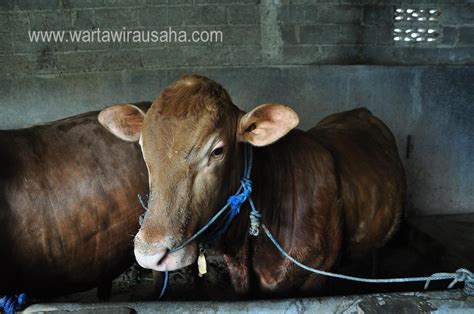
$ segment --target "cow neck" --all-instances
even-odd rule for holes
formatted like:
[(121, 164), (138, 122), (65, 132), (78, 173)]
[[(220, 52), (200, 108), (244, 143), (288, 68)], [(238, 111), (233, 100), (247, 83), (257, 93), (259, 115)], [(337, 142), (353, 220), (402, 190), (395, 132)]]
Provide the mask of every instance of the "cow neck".
[[(293, 233), (295, 232), (293, 224), (284, 223), (294, 219), (296, 214), (295, 210), (300, 207), (304, 208), (305, 200), (295, 194), (294, 189), (301, 177), (296, 176), (293, 170), (302, 165), (297, 165), (297, 159), (292, 156), (293, 152), (291, 148), (295, 148), (289, 135), (276, 143), (263, 147), (253, 147), (253, 166), (251, 175), (252, 185), (252, 192), (250, 196), (261, 215), (262, 223), (274, 231), (275, 235), (283, 239), (284, 245), (287, 241), (291, 241)], [(223, 236), (224, 253), (229, 254), (236, 253), (236, 250), (242, 248), (247, 238), (253, 239), (249, 234), (249, 220), (250, 206), (248, 202), (245, 202), (241, 209), (240, 214), (236, 216), (230, 227)], [(243, 157), (240, 157), (239, 163), (243, 163)]]
[[(289, 221), (294, 212), (288, 208), (287, 189), (295, 185), (294, 179), (291, 175), (292, 164), (289, 152), (281, 142), (269, 146), (260, 148), (253, 148), (249, 146), (247, 152), (246, 144), (239, 144), (233, 156), (238, 156), (228, 163), (234, 167), (230, 172), (228, 191), (224, 188), (221, 195), (227, 199), (227, 204), (220, 210), (200, 229), (192, 236), (178, 246), (169, 251), (174, 252), (183, 248), (191, 242), (199, 238), (200, 246), (204, 248), (213, 247), (226, 254), (231, 254), (243, 245), (249, 234), (249, 215), (250, 211), (249, 198), (252, 198), (264, 219), (267, 226), (275, 226), (278, 233), (292, 232), (291, 228), (287, 228), (281, 225), (280, 220)], [(231, 210), (229, 205), (230, 201), (229, 194), (232, 197), (241, 196), (242, 190), (239, 186), (239, 179), (245, 178), (249, 171), (248, 177), (253, 183), (252, 192), (243, 200), (237, 212), (229, 220), (227, 216)], [(246, 168), (245, 161), (247, 157), (252, 160), (253, 167)]]

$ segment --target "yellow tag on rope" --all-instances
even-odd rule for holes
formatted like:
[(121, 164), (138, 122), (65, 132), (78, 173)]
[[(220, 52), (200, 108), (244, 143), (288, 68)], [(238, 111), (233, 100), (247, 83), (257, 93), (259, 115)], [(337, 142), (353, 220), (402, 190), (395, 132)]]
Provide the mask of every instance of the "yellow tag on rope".
[(205, 274), (207, 273), (207, 269), (206, 260), (204, 253), (204, 250), (201, 250), (199, 255), (197, 263), (198, 263), (198, 273), (199, 277), (201, 277)]

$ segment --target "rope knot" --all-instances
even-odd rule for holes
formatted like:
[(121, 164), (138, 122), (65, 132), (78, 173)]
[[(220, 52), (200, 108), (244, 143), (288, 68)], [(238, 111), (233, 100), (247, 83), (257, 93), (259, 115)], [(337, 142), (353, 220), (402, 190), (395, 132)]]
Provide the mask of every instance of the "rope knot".
[(238, 193), (239, 194), (232, 195), (228, 198), (227, 202), (231, 208), (234, 215), (238, 214), (240, 212), (240, 208), (243, 203), (247, 200), (250, 195), (252, 191), (252, 183), (250, 179), (246, 178), (242, 178), (241, 181), (242, 192)]
[(459, 282), (464, 282), (464, 293), (470, 296), (474, 296), (474, 274), (467, 269), (463, 268), (459, 268), (455, 273), (436, 273), (430, 276), (426, 281), (424, 289), (426, 290), (432, 280), (441, 280), (452, 279), (451, 283), (448, 285), (448, 289), (452, 288)]
[(467, 269), (463, 268), (461, 268), (456, 271), (456, 276), (453, 281), (452, 281), (448, 287), (448, 288), (452, 288), (457, 282), (464, 282), (464, 290), (463, 290), (467, 295), (474, 296), (474, 274)]
[(251, 202), (251, 210), (249, 216), (250, 221), (249, 234), (255, 237), (259, 235), (261, 223), (261, 216), (260, 212), (257, 211), (252, 201)]
[(23, 293), (19, 295), (10, 297), (6, 296), (0, 298), (0, 308), (4, 309), (6, 313), (14, 313), (22, 307), (26, 302), (26, 294)]

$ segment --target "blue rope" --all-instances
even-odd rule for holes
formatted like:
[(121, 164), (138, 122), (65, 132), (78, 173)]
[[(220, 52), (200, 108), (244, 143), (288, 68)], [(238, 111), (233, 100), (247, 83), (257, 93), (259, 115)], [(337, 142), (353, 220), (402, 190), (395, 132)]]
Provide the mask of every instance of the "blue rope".
[[(236, 193), (228, 198), (226, 205), (220, 210), (200, 229), (192, 236), (182, 243), (176, 247), (170, 250), (170, 254), (179, 250), (180, 250), (193, 241), (198, 237), (205, 231), (225, 212), (226, 212), (230, 206), (231, 210), (228, 214), (226, 223), (224, 227), (227, 228), (230, 223), (240, 211), (240, 207), (250, 195), (252, 189), (250, 177), (252, 165), (252, 151), (250, 146), (247, 144), (245, 145), (244, 166), (244, 177), (242, 178), (240, 186)], [(215, 237), (223, 233), (218, 231), (215, 235)]]
[(168, 283), (169, 277), (169, 273), (167, 270), (164, 275), (164, 279), (163, 284), (159, 297), (159, 299), (162, 299), (166, 291), (166, 290)]
[(243, 203), (247, 200), (251, 193), (252, 189), (252, 183), (250, 179), (246, 178), (242, 178), (241, 183), (241, 188), (242, 192), (231, 196), (228, 198), (227, 203), (231, 209), (226, 221), (224, 227), (220, 229), (216, 236), (219, 236), (225, 233), (233, 220), (240, 212), (240, 209)]
[[(241, 180), (239, 188), (235, 194), (229, 197), (224, 207), (219, 210), (207, 223), (192, 236), (176, 247), (171, 249), (168, 253), (172, 253), (182, 249), (197, 238), (203, 233), (222, 215), (226, 213), (224, 226), (212, 234), (211, 239), (206, 241), (210, 242), (223, 234), (228, 228), (235, 217), (240, 213), (240, 209), (242, 205), (250, 196), (252, 189), (252, 184), (250, 177), (252, 166), (253, 153), (250, 145), (246, 144), (244, 146), (244, 175)], [(165, 280), (160, 295), (160, 299), (164, 296), (168, 283), (168, 272), (165, 272)]]
[(242, 190), (244, 190), (242, 192), (234, 195), (232, 195), (228, 198), (227, 203), (231, 208), (232, 209), (231, 213), (234, 217), (240, 212), (240, 208), (242, 204), (246, 201), (250, 194), (252, 190), (251, 180), (247, 178), (243, 178), (241, 181)]
[(0, 309), (2, 309), (3, 308), (6, 313), (16, 313), (16, 311), (21, 309), (26, 303), (27, 298), (25, 293), (21, 293), (23, 294), (16, 295), (11, 297), (7, 296), (0, 298)]

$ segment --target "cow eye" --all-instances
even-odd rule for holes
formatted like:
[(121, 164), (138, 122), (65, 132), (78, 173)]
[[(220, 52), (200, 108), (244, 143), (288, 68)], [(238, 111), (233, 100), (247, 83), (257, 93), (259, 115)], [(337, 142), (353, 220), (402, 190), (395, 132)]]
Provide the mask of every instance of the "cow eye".
[(218, 147), (213, 150), (211, 154), (211, 157), (216, 158), (217, 158), (223, 155), (224, 151), (224, 147), (222, 146), (220, 147)]

